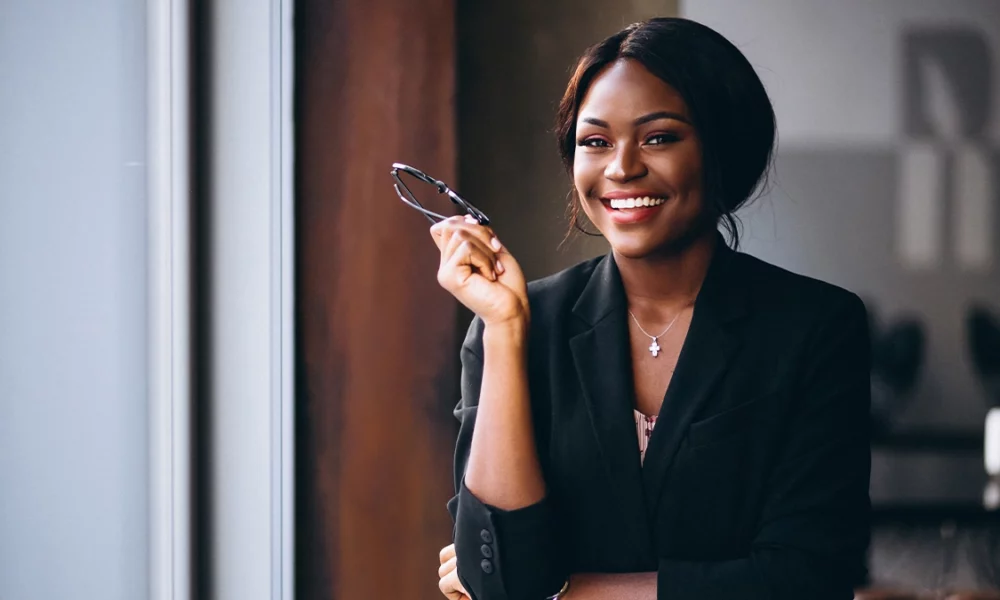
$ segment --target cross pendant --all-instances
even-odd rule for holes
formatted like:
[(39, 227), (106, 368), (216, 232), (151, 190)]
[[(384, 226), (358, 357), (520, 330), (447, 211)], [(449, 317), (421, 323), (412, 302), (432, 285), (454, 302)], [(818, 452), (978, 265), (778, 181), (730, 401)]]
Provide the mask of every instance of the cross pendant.
[(657, 338), (653, 338), (653, 342), (648, 348), (654, 358), (657, 357), (661, 349), (657, 342)]

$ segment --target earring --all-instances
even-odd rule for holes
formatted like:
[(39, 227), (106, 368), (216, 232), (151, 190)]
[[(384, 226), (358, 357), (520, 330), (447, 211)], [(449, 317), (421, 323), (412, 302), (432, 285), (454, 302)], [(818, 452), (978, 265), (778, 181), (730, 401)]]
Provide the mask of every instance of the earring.
[(571, 218), (572, 227), (578, 231), (590, 237), (603, 237), (603, 234), (599, 232), (595, 233), (588, 231), (581, 226), (579, 220), (579, 214), (580, 210), (579, 199), (575, 190), (571, 190), (568, 195), (572, 200), (569, 211)]
[(599, 232), (597, 233), (591, 232), (586, 230), (579, 224), (578, 215), (574, 213), (572, 220), (572, 224), (575, 229), (588, 236), (595, 237), (603, 237), (603, 234)]

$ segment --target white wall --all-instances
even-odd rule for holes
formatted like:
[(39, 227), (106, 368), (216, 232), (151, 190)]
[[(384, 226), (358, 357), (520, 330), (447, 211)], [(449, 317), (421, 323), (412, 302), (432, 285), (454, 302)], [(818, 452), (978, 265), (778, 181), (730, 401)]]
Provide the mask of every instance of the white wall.
[(144, 2), (117, 0), (5, 0), (0, 3), (0, 251), (0, 597), (4, 600), (135, 600), (147, 597), (147, 519), (146, 296), (145, 119), (146, 59)]

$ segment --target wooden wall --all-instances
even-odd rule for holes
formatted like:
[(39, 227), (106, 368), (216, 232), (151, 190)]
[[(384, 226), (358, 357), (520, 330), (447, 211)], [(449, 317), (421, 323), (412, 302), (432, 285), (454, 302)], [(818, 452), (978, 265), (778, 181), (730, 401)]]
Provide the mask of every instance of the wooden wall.
[(303, 599), (437, 599), (437, 551), (450, 541), (451, 521), (444, 506), (451, 493), (451, 460), (457, 426), (450, 412), (456, 401), (456, 304), (435, 282), (438, 255), (428, 233), (428, 222), (396, 199), (389, 172), (392, 161), (409, 162), (446, 181), (455, 181), (455, 126), (454, 8), (452, 0), (298, 0), (296, 8), (297, 381), (296, 596)]

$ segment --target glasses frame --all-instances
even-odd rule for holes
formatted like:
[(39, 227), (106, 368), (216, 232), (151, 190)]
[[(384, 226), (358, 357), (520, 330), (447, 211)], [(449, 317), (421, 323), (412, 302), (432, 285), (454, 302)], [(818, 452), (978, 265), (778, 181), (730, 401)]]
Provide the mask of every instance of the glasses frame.
[(421, 213), (433, 224), (450, 218), (429, 210), (419, 203), (408, 187), (399, 176), (400, 171), (408, 174), (423, 182), (434, 186), (439, 194), (445, 194), (451, 201), (477, 220), (480, 225), (487, 226), (490, 222), (489, 217), (484, 213), (452, 190), (444, 183), (411, 166), (401, 163), (392, 163), (391, 175), (395, 181), (394, 188), (398, 196), (403, 202)]

